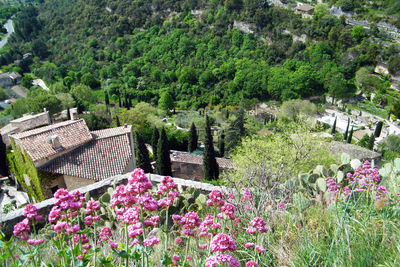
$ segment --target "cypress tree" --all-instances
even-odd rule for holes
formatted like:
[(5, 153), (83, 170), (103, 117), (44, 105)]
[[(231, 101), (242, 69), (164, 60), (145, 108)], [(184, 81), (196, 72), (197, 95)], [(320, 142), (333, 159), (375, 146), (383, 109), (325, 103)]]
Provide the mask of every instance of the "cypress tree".
[(120, 121), (118, 115), (116, 115), (116, 121), (117, 127), (120, 127), (121, 126)]
[(332, 135), (335, 135), (336, 131), (336, 123), (337, 119), (335, 116), (335, 120), (332, 127), (332, 132), (331, 130)]
[(203, 161), (204, 177), (209, 180), (217, 180), (219, 175), (219, 167), (216, 161), (215, 154), (212, 137), (210, 124), (208, 116), (206, 114), (206, 126), (205, 131), (206, 133), (204, 143)]
[(6, 152), (6, 146), (4, 142), (3, 141), (1, 134), (0, 135), (0, 174), (7, 177), (8, 173), (7, 159)]
[(68, 106), (67, 111), (67, 120), (71, 120), (70, 110)]
[(374, 147), (375, 137), (374, 133), (372, 133), (369, 139), (368, 148), (371, 150), (373, 150)]
[(119, 107), (122, 107), (122, 103), (120, 94), (118, 94), (119, 103)]
[(219, 155), (220, 157), (224, 157), (225, 151), (225, 136), (223, 132), (222, 131), (219, 137), (218, 143)]
[(160, 136), (158, 140), (157, 149), (157, 170), (158, 174), (165, 176), (172, 176), (171, 164), (170, 157), (170, 153), (168, 141), (165, 130), (163, 127), (160, 132)]
[(138, 131), (136, 131), (135, 134), (135, 138), (136, 148), (135, 152), (136, 156), (136, 166), (139, 168), (143, 169), (145, 173), (149, 173), (152, 172), (152, 168), (149, 157), (149, 153), (143, 140)]
[(348, 122), (344, 136), (344, 140), (347, 140), (349, 127), (350, 123), (350, 118), (348, 118)]
[(159, 136), (159, 131), (155, 126), (153, 129), (153, 133), (151, 142), (153, 153), (153, 160), (156, 161), (157, 159), (157, 147)]
[(108, 108), (109, 105), (109, 98), (108, 91), (105, 91), (105, 103)]
[(198, 139), (197, 131), (195, 126), (194, 122), (192, 122), (189, 133), (188, 151), (188, 152), (192, 152), (197, 149)]
[(350, 131), (350, 133), (348, 137), (347, 142), (348, 143), (350, 144), (352, 139), (353, 131), (353, 125)]
[(376, 127), (374, 134), (375, 137), (380, 137), (381, 131), (383, 126), (383, 122), (381, 121), (379, 121)]

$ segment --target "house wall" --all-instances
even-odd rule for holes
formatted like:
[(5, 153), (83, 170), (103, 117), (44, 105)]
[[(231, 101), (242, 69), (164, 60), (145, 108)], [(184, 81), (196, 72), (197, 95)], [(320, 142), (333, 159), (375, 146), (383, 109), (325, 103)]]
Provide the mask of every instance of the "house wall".
[[(171, 163), (172, 172), (172, 176), (189, 180), (201, 181), (204, 177), (204, 174), (203, 165), (201, 164), (190, 163), (173, 161)], [(220, 175), (225, 169), (223, 168), (219, 168)]]
[(95, 183), (96, 181), (91, 179), (76, 177), (72, 176), (64, 175), (64, 180), (66, 187), (69, 191)]
[(29, 119), (23, 120), (14, 120), (10, 122), (13, 127), (18, 127), (20, 131), (24, 131), (35, 128), (39, 126), (49, 125), (48, 117), (48, 113), (46, 112), (47, 113), (43, 113), (36, 115), (33, 117)]
[(41, 179), (41, 183), (42, 191), (46, 199), (53, 197), (53, 195), (52, 188), (56, 187), (61, 188), (67, 188), (67, 187), (65, 183), (63, 175), (57, 175), (44, 172), (40, 172), (39, 175)]

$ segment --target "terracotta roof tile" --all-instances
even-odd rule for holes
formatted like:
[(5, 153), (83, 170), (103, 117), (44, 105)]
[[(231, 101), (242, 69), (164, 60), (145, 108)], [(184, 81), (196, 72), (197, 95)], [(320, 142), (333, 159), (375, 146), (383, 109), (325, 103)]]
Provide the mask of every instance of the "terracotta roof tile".
[(34, 162), (56, 154), (60, 150), (56, 150), (45, 140), (50, 136), (57, 135), (63, 149), (61, 151), (65, 149), (70, 149), (81, 145), (93, 139), (91, 134), (84, 120), (80, 119), (81, 120), (72, 120), (50, 125), (32, 130), (11, 135), (12, 138), (15, 139), (28, 154)]
[(92, 132), (94, 139), (91, 141), (51, 161), (45, 165), (39, 168), (40, 170), (53, 173), (96, 180), (98, 181), (119, 174), (123, 174), (132, 156), (129, 133), (126, 128), (122, 127), (114, 128)]

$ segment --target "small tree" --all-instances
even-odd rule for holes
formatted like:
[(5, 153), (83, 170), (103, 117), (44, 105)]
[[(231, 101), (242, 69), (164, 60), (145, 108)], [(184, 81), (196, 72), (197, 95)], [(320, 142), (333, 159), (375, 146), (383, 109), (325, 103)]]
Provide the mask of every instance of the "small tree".
[(353, 125), (350, 131), (350, 133), (348, 137), (347, 142), (348, 143), (350, 144), (352, 139), (353, 131)]
[(224, 157), (225, 151), (225, 136), (224, 132), (221, 132), (220, 136), (219, 137), (218, 143), (219, 155), (220, 157)]
[(138, 131), (136, 131), (135, 134), (135, 138), (136, 148), (135, 152), (136, 156), (136, 165), (137, 167), (142, 169), (147, 173), (148, 173), (152, 172), (152, 168), (149, 157), (149, 153), (143, 140)]
[(219, 167), (216, 160), (212, 137), (210, 124), (208, 116), (206, 114), (206, 122), (204, 146), (203, 158), (203, 162), (204, 176), (206, 179), (213, 180), (217, 180), (219, 175)]
[(337, 119), (335, 116), (335, 120), (333, 124), (331, 132), (333, 136), (334, 134), (335, 136), (336, 130), (336, 125)]
[(109, 98), (108, 91), (105, 91), (105, 103), (107, 107), (109, 106), (110, 102), (109, 103)]
[(198, 139), (197, 131), (195, 125), (193, 121), (192, 123), (189, 132), (188, 152), (192, 152), (197, 149)]
[(67, 120), (71, 120), (71, 116), (69, 106), (67, 109)]
[(374, 147), (375, 137), (374, 133), (372, 133), (369, 139), (368, 148), (371, 150), (373, 150)]
[(348, 118), (348, 121), (346, 129), (344, 136), (344, 140), (347, 140), (349, 127), (350, 125), (350, 118)]
[(159, 136), (159, 130), (155, 127), (154, 126), (153, 131), (151, 142), (153, 153), (153, 160), (157, 161), (157, 147)]
[(116, 115), (116, 123), (117, 127), (120, 127), (121, 125), (118, 115)]
[(6, 152), (6, 146), (4, 142), (3, 141), (1, 134), (0, 135), (0, 174), (7, 177), (8, 173), (7, 159)]
[(380, 137), (381, 131), (383, 126), (383, 122), (381, 121), (379, 121), (377, 125), (374, 133), (375, 137)]
[(157, 149), (157, 170), (158, 174), (166, 176), (172, 176), (170, 153), (168, 141), (166, 133), (164, 128), (162, 128), (160, 132), (160, 136), (158, 140)]
[(173, 98), (169, 92), (163, 92), (160, 97), (160, 99), (158, 103), (159, 108), (165, 111), (169, 114), (170, 112), (170, 110), (174, 109), (175, 105)]
[(246, 134), (246, 129), (244, 125), (246, 120), (245, 113), (243, 108), (242, 107), (239, 111), (235, 120), (231, 122), (229, 128), (227, 129), (225, 142), (226, 144), (226, 149), (228, 152), (234, 148), (240, 141), (241, 137), (244, 137)]

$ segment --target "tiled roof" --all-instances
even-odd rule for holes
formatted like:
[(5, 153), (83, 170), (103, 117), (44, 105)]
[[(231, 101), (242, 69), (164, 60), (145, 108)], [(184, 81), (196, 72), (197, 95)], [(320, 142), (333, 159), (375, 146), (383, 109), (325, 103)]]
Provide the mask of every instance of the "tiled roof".
[[(11, 137), (15, 139), (28, 154), (34, 162), (56, 154), (59, 151), (74, 148), (87, 142), (92, 140), (92, 136), (84, 120), (80, 119), (81, 120), (71, 120), (54, 124), (47, 126), (11, 135)], [(57, 135), (63, 149), (61, 150), (55, 150), (46, 140), (49, 136), (53, 136)]]
[(130, 126), (126, 127), (127, 128), (121, 127), (108, 129), (92, 132), (93, 136), (93, 140), (51, 161), (38, 169), (52, 173), (97, 180), (98, 181), (119, 174), (123, 174), (132, 156), (130, 141)]
[[(199, 164), (199, 165), (203, 164), (203, 157), (199, 155), (191, 154), (187, 152), (178, 151), (172, 150), (170, 155), (171, 161), (171, 162), (175, 161), (176, 162), (182, 162), (195, 164)], [(220, 168), (233, 168), (233, 164), (232, 160), (224, 158), (216, 158), (218, 164)]]

